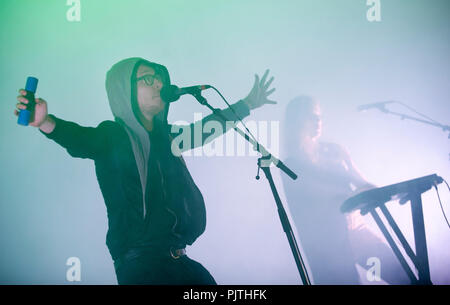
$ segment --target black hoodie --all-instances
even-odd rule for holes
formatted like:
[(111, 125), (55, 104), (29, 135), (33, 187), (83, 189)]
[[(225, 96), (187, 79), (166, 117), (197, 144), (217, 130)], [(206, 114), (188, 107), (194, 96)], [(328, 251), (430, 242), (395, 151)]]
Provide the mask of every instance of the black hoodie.
[[(53, 140), (65, 148), (72, 157), (94, 159), (97, 178), (106, 204), (108, 216), (108, 230), (106, 242), (113, 259), (116, 259), (129, 248), (150, 245), (174, 245), (179, 246), (190, 245), (205, 231), (206, 215), (203, 198), (188, 170), (182, 157), (174, 156), (171, 151), (171, 142), (177, 135), (170, 130), (184, 130), (178, 127), (189, 127), (192, 135), (196, 124), (203, 124), (213, 119), (221, 123), (224, 131), (230, 127), (212, 113), (201, 121), (185, 126), (176, 126), (172, 129), (172, 125), (167, 123), (168, 103), (165, 109), (157, 115), (152, 132), (147, 131), (136, 116), (136, 95), (135, 78), (137, 67), (142, 63), (150, 65), (163, 76), (163, 86), (171, 83), (166, 67), (138, 58), (128, 58), (114, 65), (107, 73), (106, 86), (109, 102), (116, 121), (103, 121), (95, 128), (81, 126), (73, 122), (66, 121), (50, 115), (56, 121), (55, 129), (49, 134), (42, 132), (46, 137)], [(249, 109), (242, 100), (231, 106), (241, 118), (249, 116)], [(231, 108), (220, 112), (229, 120), (236, 120)], [(196, 142), (191, 140), (192, 146), (179, 148), (183, 151), (195, 148)], [(206, 139), (211, 140), (211, 134), (203, 134), (202, 145)]]

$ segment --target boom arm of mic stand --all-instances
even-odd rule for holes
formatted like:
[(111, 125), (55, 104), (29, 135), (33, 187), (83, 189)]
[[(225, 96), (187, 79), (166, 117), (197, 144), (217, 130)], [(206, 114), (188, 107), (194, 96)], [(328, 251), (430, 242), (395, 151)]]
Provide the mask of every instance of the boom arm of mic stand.
[[(384, 112), (388, 114), (390, 114), (398, 116), (402, 119), (407, 119), (416, 121), (433, 126), (440, 128), (445, 132), (446, 131), (450, 132), (450, 126), (448, 125), (443, 125), (436, 122), (433, 122), (425, 120), (415, 117), (411, 116), (401, 113), (391, 111), (386, 109)], [(449, 137), (450, 139), (450, 135), (449, 133)]]
[[(450, 140), (450, 126), (448, 125), (443, 125), (439, 123), (425, 120), (407, 115), (400, 113), (394, 112), (386, 109), (382, 112), (389, 114), (395, 115), (400, 117), (402, 119), (408, 119), (416, 121), (433, 126), (440, 128), (445, 132), (449, 132), (448, 137)], [(450, 158), (450, 153), (449, 155), (449, 160)]]
[[(262, 167), (268, 166), (272, 163), (281, 170), (288, 175), (291, 179), (296, 180), (298, 176), (282, 162), (282, 161), (275, 157), (266, 150), (265, 147), (256, 141), (249, 137), (247, 133), (246, 133), (236, 126), (236, 125), (233, 121), (232, 128), (249, 142), (253, 145), (253, 149), (261, 153), (264, 158), (263, 162)], [(208, 107), (213, 113), (219, 117), (224, 121), (227, 119), (221, 114), (219, 109), (212, 107), (202, 95), (199, 90), (199, 93), (192, 95), (197, 99), (199, 103)]]

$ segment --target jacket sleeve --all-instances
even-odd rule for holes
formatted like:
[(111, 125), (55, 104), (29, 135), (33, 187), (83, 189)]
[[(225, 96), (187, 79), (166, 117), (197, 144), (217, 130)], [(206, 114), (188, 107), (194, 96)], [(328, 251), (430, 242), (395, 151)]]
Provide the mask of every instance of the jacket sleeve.
[(80, 158), (98, 159), (106, 152), (109, 146), (108, 133), (109, 127), (115, 122), (109, 121), (103, 121), (96, 127), (84, 127), (72, 122), (63, 120), (51, 114), (50, 115), (55, 122), (55, 127), (53, 131), (47, 134), (39, 129), (40, 132), (66, 149), (69, 154), (73, 157)]
[[(181, 153), (185, 151), (199, 147), (212, 141), (216, 138), (225, 133), (232, 127), (230, 123), (226, 125), (226, 121), (231, 121), (237, 123), (238, 119), (234, 112), (242, 119), (249, 116), (250, 112), (249, 108), (243, 100), (239, 100), (230, 107), (219, 111), (226, 118), (225, 122), (221, 117), (213, 113), (198, 121), (187, 125), (171, 125), (171, 134)], [(209, 122), (211, 122), (211, 132), (204, 132), (204, 127)], [(196, 132), (200, 134), (202, 139), (195, 139), (196, 130), (201, 132)], [(213, 126), (220, 126), (219, 130)], [(177, 136), (182, 139), (178, 141)], [(182, 135), (182, 133), (186, 133), (187, 135)]]

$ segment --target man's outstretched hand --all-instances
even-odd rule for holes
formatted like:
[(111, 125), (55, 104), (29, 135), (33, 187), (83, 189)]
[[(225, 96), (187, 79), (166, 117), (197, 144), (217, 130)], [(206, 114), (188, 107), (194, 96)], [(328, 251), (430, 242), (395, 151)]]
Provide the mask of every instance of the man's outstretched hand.
[[(48, 111), (47, 102), (41, 98), (36, 98), (35, 101), (36, 102), (34, 111), (33, 120), (29, 122), (29, 125), (41, 129), (43, 132), (48, 133), (52, 132), (55, 127), (55, 123), (53, 119), (48, 115)], [(16, 109), (14, 111), (14, 116), (19, 116), (20, 109), (21, 110), (27, 109), (29, 102), (26, 98), (26, 92), (24, 89), (20, 89), (19, 92), (20, 95), (16, 97), (18, 102), (16, 105)]]
[(253, 87), (247, 97), (243, 99), (248, 106), (250, 110), (260, 107), (265, 104), (277, 104), (277, 102), (268, 99), (268, 96), (274, 92), (275, 88), (268, 90), (271, 84), (275, 77), (271, 77), (267, 82), (267, 77), (270, 71), (267, 69), (260, 81), (258, 74), (255, 74), (255, 81)]

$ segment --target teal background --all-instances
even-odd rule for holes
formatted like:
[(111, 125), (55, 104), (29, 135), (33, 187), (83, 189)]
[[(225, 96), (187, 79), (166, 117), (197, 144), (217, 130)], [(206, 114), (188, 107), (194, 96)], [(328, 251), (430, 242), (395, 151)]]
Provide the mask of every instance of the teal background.
[[(450, 124), (450, 70), (450, 2), (446, 0), (381, 0), (381, 22), (366, 21), (366, 0), (278, 1), (222, 0), (162, 1), (127, 1), (81, 0), (81, 22), (67, 22), (66, 13), (69, 8), (64, 0), (2, 0), (0, 7), (0, 108), (3, 118), (0, 122), (0, 170), (0, 284), (73, 284), (66, 281), (66, 259), (76, 255), (82, 262), (82, 284), (116, 284), (113, 265), (105, 244), (107, 226), (106, 211), (97, 181), (93, 161), (71, 158), (66, 151), (31, 127), (19, 126), (13, 113), (19, 88), (23, 88), (27, 75), (39, 77), (37, 95), (47, 100), (50, 113), (85, 126), (96, 126), (102, 121), (112, 118), (104, 86), (106, 71), (116, 62), (124, 58), (138, 56), (166, 65), (175, 84), (182, 86), (197, 84), (213, 84), (232, 102), (245, 97), (252, 87), (254, 74), (270, 68), (276, 90), (272, 97), (279, 103), (254, 110), (246, 121), (281, 121), (287, 102), (299, 94), (311, 94), (321, 101), (324, 119), (324, 140), (334, 141), (347, 147), (359, 168), (370, 181), (381, 186), (434, 173), (450, 180), (448, 135), (439, 129), (385, 115), (375, 110), (362, 113), (356, 111), (357, 105), (387, 100), (402, 101), (444, 124)], [(213, 275), (219, 284), (296, 284), (300, 281), (266, 181), (255, 181), (257, 157), (186, 157), (189, 168), (207, 203), (208, 229), (188, 251), (189, 255), (203, 264)], [(432, 281), (439, 284), (450, 284), (450, 232), (443, 219), (435, 193), (430, 191), (423, 197)], [(188, 96), (171, 108), (170, 120), (193, 121), (193, 112), (210, 113)], [(409, 239), (413, 240), (409, 208), (395, 203), (389, 206)], [(450, 192), (440, 185), (444, 208), (450, 216)], [(204, 94), (215, 107), (225, 107), (215, 94), (208, 92)], [(279, 170), (273, 170), (276, 182), (284, 200)]]

